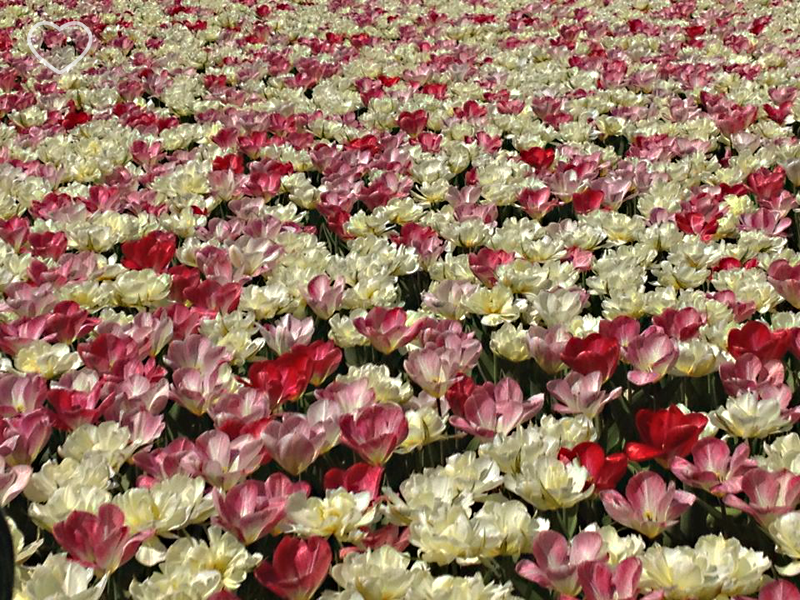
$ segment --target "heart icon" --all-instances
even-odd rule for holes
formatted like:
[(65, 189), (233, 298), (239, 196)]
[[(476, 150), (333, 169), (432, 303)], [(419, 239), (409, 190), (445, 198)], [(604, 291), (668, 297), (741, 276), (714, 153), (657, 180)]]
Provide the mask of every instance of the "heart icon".
[[(65, 23), (59, 26), (52, 22), (48, 21), (43, 21), (34, 25), (30, 30), (27, 37), (27, 42), (30, 49), (34, 56), (44, 65), (56, 73), (62, 75), (68, 71), (80, 61), (89, 51), (93, 41), (93, 37), (90, 30), (85, 24), (75, 21)], [(83, 30), (88, 37), (88, 42), (81, 54), (65, 67), (59, 69), (53, 65), (39, 53), (33, 41), (34, 34), (38, 29), (44, 27), (49, 27), (54, 29), (61, 33), (70, 28), (77, 28)]]

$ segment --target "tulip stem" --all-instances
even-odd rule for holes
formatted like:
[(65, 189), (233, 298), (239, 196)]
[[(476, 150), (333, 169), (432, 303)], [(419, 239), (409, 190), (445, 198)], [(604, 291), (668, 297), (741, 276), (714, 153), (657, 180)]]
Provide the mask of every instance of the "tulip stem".
[(710, 513), (714, 516), (715, 519), (723, 519), (725, 518), (721, 512), (716, 508), (698, 496), (696, 496), (696, 500)]

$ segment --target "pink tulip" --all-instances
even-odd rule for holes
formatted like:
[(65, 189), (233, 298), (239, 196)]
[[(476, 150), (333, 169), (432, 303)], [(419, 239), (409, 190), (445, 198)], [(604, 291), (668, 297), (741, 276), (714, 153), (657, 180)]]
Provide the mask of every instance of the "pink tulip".
[(676, 524), (681, 514), (690, 508), (696, 498), (693, 494), (675, 489), (675, 483), (671, 480), (668, 486), (657, 473), (650, 471), (641, 471), (632, 477), (627, 484), (625, 497), (615, 490), (602, 491), (599, 495), (607, 513), (616, 521), (621, 524), (635, 530), (652, 539), (668, 528)]
[(12, 417), (20, 413), (26, 414), (42, 407), (47, 391), (47, 385), (44, 379), (38, 375), (31, 374), (25, 375), (19, 375), (11, 373), (0, 374), (0, 418)]
[(630, 342), (638, 336), (641, 330), (641, 326), (638, 320), (625, 315), (622, 315), (615, 318), (611, 321), (601, 321), (599, 325), (599, 332), (603, 337), (616, 339), (619, 343), (621, 348), (625, 349)]
[(677, 346), (658, 326), (649, 328), (630, 342), (625, 350), (625, 359), (633, 368), (627, 375), (628, 380), (637, 385), (642, 386), (656, 382), (663, 378), (667, 372), (677, 361), (679, 354)]
[(736, 396), (743, 392), (753, 391), (761, 395), (770, 393), (770, 391), (784, 386), (785, 372), (782, 360), (769, 360), (763, 361), (754, 354), (747, 353), (740, 356), (733, 362), (727, 362), (720, 365), (719, 372), (726, 394), (730, 396)]
[(741, 490), (743, 476), (756, 465), (755, 461), (749, 458), (749, 446), (745, 443), (738, 444), (732, 455), (727, 443), (717, 438), (710, 437), (697, 441), (692, 450), (692, 462), (677, 456), (673, 458), (669, 468), (673, 474), (685, 484), (693, 487), (697, 487), (721, 497), (727, 494), (738, 494)]
[(786, 260), (783, 259), (772, 262), (768, 270), (768, 281), (782, 297), (790, 303), (795, 308), (800, 308), (800, 265), (792, 266)]
[(274, 324), (270, 324), (263, 326), (259, 326), (262, 336), (266, 341), (268, 347), (273, 350), (276, 354), (280, 355), (285, 353), (292, 349), (296, 344), (302, 344), (306, 345), (310, 343), (314, 332), (314, 321), (312, 317), (302, 319), (298, 319), (289, 314), (285, 314)]
[(424, 321), (416, 321), (412, 326), (406, 326), (407, 315), (404, 309), (398, 308), (387, 309), (377, 305), (369, 311), (366, 317), (360, 317), (353, 320), (354, 327), (363, 335), (368, 338), (375, 349), (384, 354), (389, 354), (398, 348), (402, 347), (415, 338), (424, 324)]
[(461, 403), (450, 403), (454, 413), (449, 422), (455, 427), (480, 438), (490, 439), (498, 432), (507, 435), (519, 425), (529, 420), (543, 408), (544, 394), (538, 394), (524, 401), (522, 391), (518, 383), (513, 378), (505, 378), (496, 384), (488, 382), (475, 388), (469, 396)]
[(272, 562), (262, 562), (255, 570), (255, 577), (259, 583), (284, 600), (309, 600), (327, 577), (332, 560), (332, 552), (326, 538), (314, 537), (305, 540), (285, 535), (274, 550)]
[(375, 403), (375, 392), (367, 378), (364, 377), (348, 382), (335, 381), (324, 388), (315, 390), (314, 394), (318, 401), (324, 401), (331, 402), (337, 406), (342, 414), (355, 412), (364, 407)]
[(334, 443), (338, 432), (338, 427), (327, 422), (321, 422), (312, 425), (304, 414), (296, 413), (283, 413), (281, 420), (270, 421), (264, 429), (261, 435), (265, 447), (276, 462), (285, 470), (295, 476), (306, 470), (316, 459), (319, 455)]
[(153, 532), (149, 530), (132, 535), (125, 525), (125, 513), (115, 505), (108, 503), (99, 507), (97, 515), (81, 511), (73, 511), (66, 520), (56, 524), (53, 529), (53, 534), (57, 542), (68, 552), (71, 557), (87, 567), (96, 569), (108, 573), (113, 572), (132, 558), (143, 541), (150, 537)]
[(516, 564), (516, 572), (521, 576), (545, 588), (570, 596), (577, 594), (580, 589), (578, 581), (578, 567), (588, 561), (606, 560), (607, 556), (603, 551), (603, 539), (599, 533), (585, 531), (578, 533), (569, 543), (562, 534), (552, 530), (544, 530), (536, 536), (531, 551), (535, 560), (523, 559)]
[(391, 524), (372, 530), (366, 527), (361, 529), (365, 533), (364, 537), (358, 540), (358, 546), (346, 546), (340, 549), (339, 555), (342, 559), (348, 554), (356, 552), (361, 552), (367, 549), (377, 549), (385, 545), (391, 546), (399, 552), (404, 552), (409, 544), (410, 529), (407, 527), (401, 528), (396, 525)]
[(653, 317), (653, 324), (661, 328), (671, 338), (683, 341), (696, 337), (700, 327), (706, 323), (706, 317), (696, 309), (692, 307), (687, 307), (680, 310), (670, 308), (665, 310), (660, 314)]
[(528, 346), (530, 354), (542, 370), (552, 376), (566, 366), (561, 359), (562, 354), (572, 336), (565, 327), (558, 327), (547, 329), (533, 325), (528, 332)]
[(213, 488), (213, 497), (218, 516), (214, 518), (215, 523), (234, 534), (245, 545), (251, 544), (272, 532), (284, 518), (286, 500), (291, 493), (302, 492), (308, 497), (311, 491), (310, 485), (304, 481), (295, 483), (282, 473), (272, 473), (265, 481), (248, 480), (232, 488), (226, 493), (220, 492), (217, 488)]
[(773, 580), (761, 589), (758, 596), (758, 600), (800, 600), (800, 592), (794, 584), (786, 580)]
[(368, 406), (358, 411), (355, 415), (347, 414), (340, 419), (341, 437), (342, 442), (359, 454), (364, 461), (372, 465), (381, 465), (385, 463), (395, 449), (408, 436), (408, 424), (403, 409), (395, 404), (387, 403)]
[(557, 401), (553, 406), (553, 410), (561, 414), (583, 414), (592, 419), (599, 414), (607, 403), (619, 397), (622, 392), (622, 388), (618, 387), (609, 392), (602, 390), (602, 375), (598, 370), (585, 375), (575, 372), (569, 373), (565, 378), (548, 381), (546, 385), (548, 392)]
[(795, 510), (800, 502), (800, 475), (796, 475), (789, 471), (771, 472), (761, 468), (753, 468), (742, 477), (742, 491), (748, 498), (749, 502), (745, 502), (733, 493), (724, 497), (724, 502), (734, 508), (742, 511), (750, 515), (763, 526), (768, 526), (776, 517)]
[(345, 288), (345, 280), (341, 277), (337, 277), (333, 284), (327, 276), (323, 274), (315, 277), (309, 282), (307, 290), (303, 294), (307, 304), (317, 316), (323, 319), (329, 319), (341, 305)]
[(309, 362), (310, 362), (310, 385), (319, 386), (333, 373), (337, 370), (341, 362), (343, 354), (341, 349), (332, 341), (328, 340), (317, 340), (307, 346)]
[(260, 467), (265, 453), (265, 449), (262, 440), (250, 435), (242, 435), (232, 440), (225, 432), (214, 429), (206, 432), (196, 439), (196, 449), (201, 458), (200, 475), (211, 485), (228, 491)]
[(638, 597), (638, 590), (639, 582), (642, 572), (642, 565), (639, 559), (635, 557), (629, 557), (617, 564), (613, 570), (606, 562), (602, 561), (585, 562), (579, 565), (577, 571), (579, 580), (585, 600), (632, 600)]
[(452, 353), (432, 348), (423, 348), (409, 353), (404, 363), (404, 369), (412, 381), (433, 397), (440, 398), (452, 384), (457, 376), (462, 371), (458, 356)]
[(51, 420), (46, 409), (38, 409), (26, 414), (0, 420), (0, 455), (4, 456), (7, 464), (13, 465), (30, 464), (36, 459), (49, 440), (52, 433)]
[(19, 465), (13, 466), (7, 465), (5, 460), (0, 455), (0, 508), (7, 505), (25, 489), (33, 473), (32, 467), (28, 465)]
[(174, 340), (169, 346), (164, 361), (167, 366), (175, 370), (192, 369), (205, 373), (216, 370), (221, 364), (231, 361), (232, 356), (226, 348), (214, 344), (207, 337), (200, 334), (192, 334), (181, 340)]

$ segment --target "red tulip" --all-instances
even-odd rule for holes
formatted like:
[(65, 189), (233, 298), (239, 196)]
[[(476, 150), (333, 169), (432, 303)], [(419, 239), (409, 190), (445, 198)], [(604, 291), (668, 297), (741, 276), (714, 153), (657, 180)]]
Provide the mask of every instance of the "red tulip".
[(512, 263), (515, 259), (515, 254), (501, 250), (493, 250), (484, 246), (476, 253), (467, 254), (470, 268), (473, 273), (482, 283), (488, 287), (493, 287), (497, 281), (496, 270), (499, 266)]
[(378, 496), (383, 473), (383, 468), (379, 466), (374, 466), (363, 463), (355, 463), (346, 469), (332, 468), (327, 471), (324, 476), (323, 483), (326, 490), (341, 487), (353, 493), (365, 491), (369, 492), (373, 500)]
[(520, 151), (520, 156), (524, 162), (532, 166), (538, 172), (548, 169), (553, 162), (555, 157), (555, 150), (552, 148), (543, 148), (536, 147)]
[(139, 270), (149, 268), (159, 272), (164, 272), (174, 256), (176, 249), (176, 236), (169, 232), (155, 231), (138, 240), (123, 243), (121, 247), (124, 257), (121, 264), (129, 269)]
[(728, 339), (728, 352), (735, 358), (747, 353), (752, 353), (765, 362), (771, 360), (781, 360), (789, 348), (792, 341), (792, 331), (788, 329), (773, 331), (766, 324), (756, 321), (750, 321), (740, 329), (734, 329), (729, 332)]
[(600, 208), (602, 204), (605, 194), (600, 190), (594, 190), (590, 189), (583, 192), (574, 194), (572, 200), (573, 209), (576, 214), (580, 215), (590, 213)]
[(637, 412), (635, 420), (641, 442), (628, 442), (625, 447), (625, 452), (629, 459), (636, 462), (656, 459), (666, 467), (674, 456), (685, 457), (691, 452), (708, 420), (706, 416), (696, 413), (685, 414), (673, 405), (666, 409), (654, 411), (647, 409), (642, 409)]
[(285, 535), (280, 541), (273, 554), (272, 562), (262, 562), (255, 570), (255, 577), (259, 583), (284, 600), (309, 600), (327, 577), (332, 560), (332, 552), (326, 539), (319, 537), (313, 537), (306, 540)]
[(85, 566), (109, 573), (114, 571), (133, 557), (143, 541), (152, 535), (152, 530), (144, 531), (132, 536), (125, 524), (125, 513), (114, 504), (105, 504), (99, 507), (98, 515), (81, 511), (73, 511), (66, 520), (56, 524), (53, 529), (53, 534), (56, 540), (72, 557)]
[(394, 450), (408, 436), (408, 424), (403, 409), (396, 404), (387, 403), (367, 406), (358, 411), (355, 415), (349, 414), (342, 416), (339, 422), (341, 430), (341, 441), (356, 452), (368, 463), (372, 465), (380, 465), (386, 462)]
[(608, 380), (615, 371), (619, 361), (620, 351), (620, 345), (616, 339), (605, 337), (600, 334), (595, 333), (583, 338), (573, 337), (566, 345), (561, 355), (561, 360), (574, 370), (584, 375), (597, 371), (601, 372), (604, 381)]
[(248, 373), (252, 386), (266, 391), (271, 404), (277, 406), (287, 401), (294, 402), (304, 393), (310, 381), (311, 375), (311, 360), (307, 348), (303, 346), (286, 353), (273, 360), (260, 361), (251, 364)]
[(587, 482), (587, 486), (594, 483), (596, 491), (614, 489), (627, 470), (628, 460), (624, 453), (616, 453), (606, 456), (602, 446), (593, 442), (583, 442), (571, 449), (561, 448), (558, 455), (560, 460), (572, 461), (577, 457), (581, 465), (589, 471), (590, 476)]
[(342, 350), (332, 341), (328, 340), (326, 341), (318, 340), (307, 345), (307, 352), (310, 362), (310, 383), (314, 386), (320, 386), (338, 367), (342, 359)]
[(415, 137), (421, 133), (426, 127), (428, 117), (427, 112), (421, 109), (413, 112), (404, 111), (399, 114), (398, 119), (398, 125), (401, 130), (405, 132), (411, 137)]

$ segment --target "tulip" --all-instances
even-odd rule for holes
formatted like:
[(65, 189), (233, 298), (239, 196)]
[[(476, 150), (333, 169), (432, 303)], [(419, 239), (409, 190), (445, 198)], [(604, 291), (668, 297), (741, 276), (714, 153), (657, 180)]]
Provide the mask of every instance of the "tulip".
[(411, 326), (406, 326), (406, 311), (400, 308), (387, 309), (377, 305), (369, 311), (366, 317), (358, 317), (353, 320), (353, 325), (357, 331), (369, 339), (374, 348), (384, 354), (390, 354), (396, 349), (404, 346), (418, 335), (421, 328), (425, 325), (425, 321), (421, 320), (417, 321)]
[(337, 277), (333, 284), (327, 276), (323, 274), (315, 277), (309, 282), (307, 290), (303, 294), (307, 304), (318, 317), (327, 320), (338, 310), (341, 305), (345, 288), (345, 280), (341, 277)]
[(627, 379), (636, 385), (642, 386), (656, 382), (663, 378), (677, 361), (679, 357), (678, 346), (657, 326), (649, 328), (632, 340), (625, 349), (625, 359), (634, 368), (627, 373)]
[(456, 376), (463, 371), (456, 354), (431, 347), (411, 351), (404, 362), (404, 369), (411, 380), (432, 396), (438, 398), (442, 397), (455, 380)]
[(516, 256), (512, 253), (501, 250), (494, 250), (485, 247), (480, 249), (477, 253), (468, 255), (468, 259), (470, 268), (473, 273), (485, 286), (490, 287), (497, 283), (496, 271), (499, 266), (512, 263)]
[(265, 449), (261, 439), (250, 435), (243, 435), (231, 440), (228, 435), (221, 431), (212, 429), (199, 436), (196, 441), (196, 449), (201, 459), (200, 474), (209, 484), (228, 491), (261, 466)]
[(778, 293), (795, 308), (800, 308), (800, 265), (792, 266), (786, 260), (782, 259), (771, 263), (768, 270), (768, 280)]
[(568, 341), (561, 355), (561, 359), (570, 367), (581, 374), (586, 375), (594, 371), (600, 371), (604, 381), (608, 380), (614, 372), (618, 364), (620, 353), (620, 345), (616, 339), (604, 337), (599, 334), (591, 334), (585, 338), (574, 337)]
[(386, 462), (394, 450), (408, 436), (408, 424), (403, 409), (395, 404), (387, 403), (368, 406), (361, 409), (354, 415), (349, 414), (342, 416), (339, 422), (342, 442), (359, 454), (363, 460), (372, 465), (378, 466)]
[(547, 589), (554, 590), (562, 594), (573, 596), (579, 592), (578, 573), (579, 566), (589, 561), (605, 560), (608, 554), (603, 551), (603, 538), (599, 533), (585, 531), (578, 533), (569, 543), (560, 532), (545, 529), (536, 536), (531, 551), (535, 560), (524, 559), (518, 562), (515, 570), (521, 576)]
[(553, 410), (561, 414), (583, 414), (592, 420), (598, 415), (606, 404), (620, 396), (623, 388), (618, 387), (609, 392), (602, 390), (602, 375), (598, 370), (585, 375), (575, 372), (570, 373), (564, 378), (547, 381), (546, 387), (549, 393), (557, 402), (553, 404)]
[(696, 336), (701, 326), (705, 324), (706, 320), (705, 316), (696, 309), (692, 307), (687, 307), (680, 310), (670, 308), (653, 317), (653, 324), (663, 329), (665, 333), (671, 337), (681, 341), (685, 341)]
[(589, 477), (586, 484), (587, 488), (593, 484), (597, 492), (614, 488), (627, 471), (628, 459), (623, 452), (606, 455), (602, 447), (594, 442), (582, 442), (571, 449), (561, 448), (558, 457), (565, 462), (569, 462), (577, 458), (582, 466), (589, 470)]
[(371, 498), (375, 500), (378, 496), (383, 474), (383, 468), (380, 466), (374, 466), (363, 463), (355, 463), (345, 470), (337, 468), (332, 468), (327, 471), (324, 476), (323, 483), (325, 489), (333, 489), (341, 487), (352, 493), (356, 493), (365, 491), (370, 493)]
[(335, 444), (339, 428), (329, 422), (310, 423), (306, 415), (298, 413), (283, 413), (281, 420), (272, 421), (266, 425), (261, 435), (266, 449), (278, 464), (292, 475), (297, 476), (308, 468), (317, 458)]
[(30, 465), (38, 456), (42, 450), (47, 445), (52, 433), (51, 418), (46, 409), (38, 409), (22, 415), (4, 419), (0, 419), (0, 455), (4, 456), (6, 463), (10, 465)]
[(6, 506), (25, 489), (33, 473), (32, 467), (28, 465), (22, 465), (10, 466), (0, 455), (0, 508)]
[(795, 585), (786, 580), (774, 580), (765, 585), (760, 591), (758, 596), (758, 600), (800, 600), (800, 592)]
[(733, 493), (724, 496), (724, 502), (734, 508), (742, 511), (750, 515), (765, 528), (779, 516), (795, 510), (800, 503), (800, 476), (786, 470), (778, 472), (773, 472), (760, 468), (753, 468), (743, 476), (741, 485), (742, 491), (748, 498), (749, 502), (745, 502)]
[(58, 544), (68, 552), (70, 556), (85, 566), (109, 573), (113, 572), (132, 558), (143, 541), (152, 535), (152, 530), (145, 530), (131, 536), (129, 528), (125, 526), (125, 513), (114, 504), (104, 504), (99, 507), (97, 515), (81, 511), (72, 511), (65, 521), (57, 523), (53, 528), (53, 534)]
[(680, 457), (674, 457), (670, 464), (670, 469), (675, 476), (687, 485), (700, 488), (720, 497), (729, 494), (736, 494), (741, 491), (743, 476), (756, 466), (756, 462), (749, 458), (749, 446), (745, 443), (738, 444), (732, 455), (727, 443), (717, 438), (710, 437), (697, 441), (692, 450), (692, 462)]
[(269, 324), (259, 328), (269, 348), (273, 350), (276, 354), (281, 355), (292, 349), (295, 345), (300, 344), (306, 345), (310, 343), (314, 332), (314, 322), (313, 318), (298, 319), (290, 314), (285, 314), (274, 324)]
[(627, 484), (625, 496), (614, 490), (602, 491), (599, 495), (606, 511), (616, 522), (635, 530), (652, 539), (658, 536), (661, 532), (677, 523), (681, 514), (690, 508), (696, 499), (693, 494), (675, 489), (675, 483), (671, 481), (668, 486), (657, 473), (650, 471), (641, 471), (632, 477)]
[(550, 375), (554, 375), (565, 366), (562, 360), (562, 354), (571, 337), (566, 328), (559, 326), (547, 329), (534, 325), (528, 331), (528, 346), (531, 356), (543, 371)]
[(234, 282), (222, 283), (215, 280), (207, 279), (193, 285), (186, 287), (183, 291), (183, 297), (197, 307), (221, 313), (229, 313), (237, 309), (242, 289), (242, 284)]
[(123, 255), (122, 265), (127, 268), (136, 270), (151, 269), (159, 273), (164, 272), (174, 257), (176, 249), (176, 236), (171, 232), (155, 231), (138, 240), (123, 243), (121, 247)]
[(427, 124), (428, 116), (425, 110), (420, 109), (413, 112), (403, 111), (398, 116), (398, 125), (401, 130), (405, 132), (411, 137), (417, 137), (425, 128)]
[(635, 421), (641, 442), (628, 442), (625, 447), (625, 452), (630, 460), (638, 462), (653, 459), (657, 459), (666, 467), (674, 456), (685, 457), (692, 449), (709, 420), (703, 414), (693, 413), (685, 414), (673, 405), (666, 409), (654, 411), (647, 409), (641, 409), (636, 413)]
[(281, 598), (287, 600), (310, 600), (327, 576), (332, 560), (332, 552), (326, 538), (314, 537), (304, 540), (290, 536), (284, 536), (275, 549), (271, 562), (262, 562), (255, 570), (255, 577), (259, 583)]
[(749, 321), (743, 328), (730, 330), (728, 337), (728, 352), (735, 358), (747, 353), (755, 354), (761, 361), (782, 360), (792, 341), (792, 331), (788, 329), (773, 331), (766, 324), (756, 321)]
[(252, 363), (249, 368), (248, 373), (252, 386), (266, 392), (272, 406), (276, 407), (286, 402), (294, 402), (302, 396), (310, 382), (312, 365), (307, 346), (301, 346), (272, 360), (261, 361)]
[(222, 493), (216, 488), (212, 490), (214, 503), (218, 515), (213, 522), (235, 535), (245, 545), (251, 544), (272, 532), (285, 516), (285, 506), (288, 496), (296, 492), (302, 492), (308, 497), (311, 491), (309, 483), (303, 482), (294, 483), (283, 473), (273, 473), (264, 481), (248, 480), (233, 487), (226, 493)]
[(630, 557), (618, 563), (613, 570), (605, 561), (588, 561), (580, 564), (577, 569), (578, 577), (585, 600), (635, 600), (638, 596), (639, 581), (642, 573), (642, 563), (637, 557)]
[(543, 408), (544, 394), (538, 394), (524, 401), (522, 391), (517, 382), (510, 378), (505, 378), (496, 384), (488, 382), (473, 389), (462, 402), (453, 402), (456, 396), (450, 396), (448, 400), (455, 415), (450, 418), (450, 423), (455, 427), (480, 438), (488, 439), (499, 433), (507, 435), (519, 425), (529, 420)]

